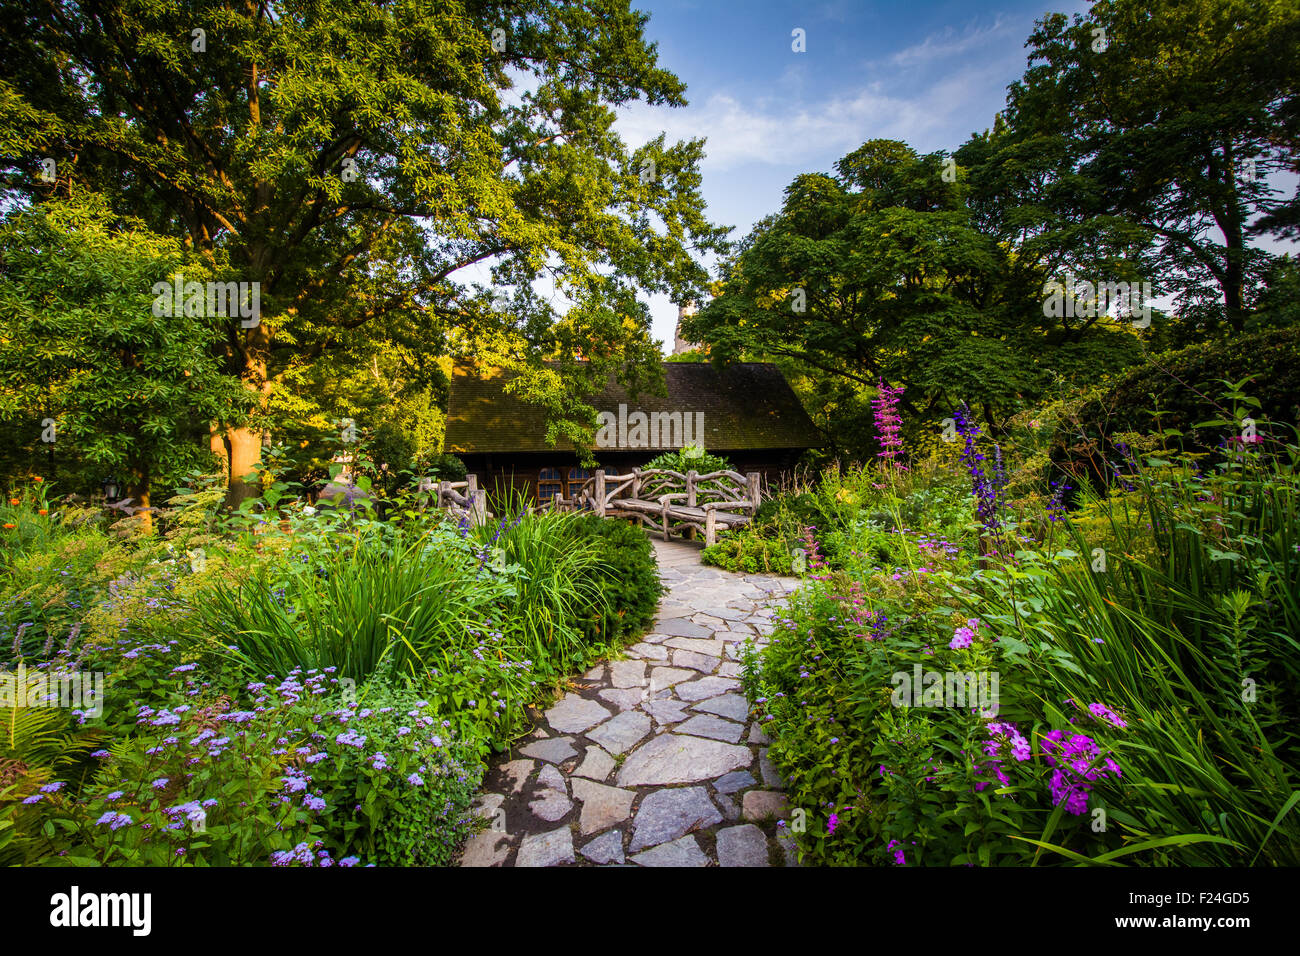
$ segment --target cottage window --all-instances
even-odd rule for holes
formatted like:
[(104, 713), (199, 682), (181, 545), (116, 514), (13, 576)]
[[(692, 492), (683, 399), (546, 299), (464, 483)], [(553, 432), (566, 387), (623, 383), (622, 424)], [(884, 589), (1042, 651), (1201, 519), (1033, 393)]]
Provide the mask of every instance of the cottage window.
[(563, 485), (560, 470), (554, 467), (546, 467), (539, 471), (537, 497), (539, 505), (545, 504), (555, 497), (563, 495)]
[(566, 495), (570, 500), (574, 499), (580, 490), (582, 485), (591, 475), (591, 471), (583, 468), (569, 468), (567, 478)]

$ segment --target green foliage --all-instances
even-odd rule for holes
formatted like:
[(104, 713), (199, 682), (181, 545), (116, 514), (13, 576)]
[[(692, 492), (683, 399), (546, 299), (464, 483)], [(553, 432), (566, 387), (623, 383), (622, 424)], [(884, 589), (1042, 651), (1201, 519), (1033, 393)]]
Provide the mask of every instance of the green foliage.
[(1206, 426), (1205, 422), (1222, 417), (1226, 412), (1220, 397), (1225, 381), (1248, 381), (1259, 406), (1253, 417), (1282, 422), (1297, 421), (1300, 406), (1300, 327), (1261, 332), (1193, 346), (1152, 357), (1148, 362), (1120, 377), (1096, 399), (1081, 406), (1064, 425), (1068, 428), (1060, 440), (1077, 442), (1081, 434), (1096, 439), (1125, 434), (1159, 431), (1183, 439), (1189, 450), (1206, 451), (1221, 445), (1228, 433), (1222, 426)]
[[(1005, 134), (991, 138), (996, 153), (984, 185), (1014, 195), (1006, 225), (1009, 235), (1032, 234), (1038, 250), (1058, 249), (1067, 261), (1111, 259), (1108, 275), (1125, 263), (1157, 282), (1157, 294), (1175, 292), (1181, 322), (1199, 331), (1242, 330), (1273, 256), (1246, 243), (1248, 231), (1275, 231), (1282, 223), (1266, 220), (1247, 230), (1260, 213), (1275, 212), (1272, 172), (1294, 166), (1297, 154), (1294, 76), (1300, 67), (1300, 12), (1291, 0), (1099, 0), (1083, 15), (1048, 14), (1039, 21), (1028, 41), (1030, 67), (1009, 89)], [(1118, 234), (1117, 222), (1141, 233)]]
[[(568, 429), (587, 433), (595, 412), (577, 394), (623, 364), (657, 368), (643, 292), (668, 293), (681, 302), (700, 294), (709, 276), (697, 257), (724, 249), (726, 230), (707, 221), (699, 190), (703, 140), (670, 143), (663, 136), (630, 150), (612, 127), (617, 109), (636, 101), (663, 107), (685, 106), (684, 84), (662, 66), (644, 34), (647, 17), (624, 1), (445, 4), (431, 0), (323, 4), (316, 0), (281, 0), (273, 12), (214, 0), (99, 10), (74, 6), (56, 19), (39, 3), (16, 0), (7, 10), (17, 35), (44, 37), (41, 43), (5, 44), (8, 82), (0, 136), (14, 161), (3, 185), (18, 197), (43, 200), (53, 188), (39, 176), (43, 157), (59, 158), (57, 189), (70, 181), (109, 196), (117, 214), (140, 216), (159, 234), (180, 238), (206, 263), (225, 256), (241, 280), (262, 282), (263, 322), (253, 329), (226, 322), (219, 354), (252, 391), (331, 349), (370, 358), (373, 342), (391, 342), (424, 357), (446, 354), (448, 338), (468, 331), (480, 341), (479, 355), (516, 364), (531, 377), (541, 403)], [(593, 368), (555, 385), (540, 363), (553, 354), (575, 355), (577, 342)], [(569, 292), (572, 306), (563, 316), (531, 283), (548, 275)], [(491, 262), (491, 284), (467, 281), (466, 266)], [(207, 24), (206, 52), (190, 49), (195, 23)], [(270, 423), (264, 407), (253, 425)]]
[(814, 380), (804, 391), (831, 401), (837, 429), (859, 457), (869, 453), (860, 436), (866, 413), (861, 400), (823, 383), (828, 378), (849, 381), (854, 389), (873, 388), (879, 376), (906, 387), (904, 406), (915, 417), (949, 412), (961, 400), (1005, 410), (1046, 389), (1054, 375), (1095, 375), (1104, 369), (1118, 370), (1136, 359), (1138, 344), (1131, 332), (1088, 320), (1045, 318), (1039, 292), (1049, 272), (1045, 263), (1023, 256), (993, 232), (968, 200), (966, 178), (945, 181), (943, 154), (918, 155), (903, 143), (874, 139), (836, 163), (836, 175), (802, 174), (788, 187), (782, 210), (760, 222), (725, 268), (719, 294), (683, 326), (683, 334), (709, 344), (712, 356), (726, 361), (745, 356), (785, 358)]
[(790, 575), (793, 571), (793, 558), (791, 549), (783, 541), (748, 533), (742, 531), (725, 537), (713, 546), (705, 548), (701, 553), (701, 563), (740, 573)]
[(700, 474), (735, 469), (727, 459), (708, 453), (702, 445), (696, 443), (677, 450), (663, 453), (646, 463), (642, 468), (649, 469), (663, 469), (685, 474), (692, 469)]
[(211, 419), (231, 415), (249, 404), (237, 379), (225, 373), (212, 351), (221, 335), (216, 319), (184, 315), (163, 317), (152, 314), (154, 282), (170, 283), (174, 273), (185, 272), (187, 282), (223, 278), (210, 269), (199, 269), (172, 239), (152, 234), (137, 221), (122, 223), (95, 197), (77, 197), (11, 213), (0, 225), (0, 311), (7, 334), (0, 342), (0, 418), (19, 430), (20, 460), (49, 448), (43, 439), (52, 436), (61, 463), (70, 458), (78, 464), (75, 490), (88, 491), (110, 473), (126, 481), (127, 492), (140, 504), (154, 482), (170, 486), (186, 470), (211, 458), (203, 446)]
[[(1269, 438), (1202, 472), (1189, 461), (1151, 452), (1105, 494), (1086, 493), (1075, 512), (1005, 514), (1003, 534), (982, 541), (964, 490), (943, 488), (956, 477), (941, 468), (877, 488), (871, 483), (851, 489), (864, 515), (885, 513), (892, 521), (849, 520), (838, 568), (811, 551), (811, 576), (778, 623), (777, 640), (745, 662), (746, 689), (774, 739), (770, 752), (789, 784), (792, 806), (812, 808), (799, 844), (805, 863), (974, 865), (1123, 862), (1150, 865), (1294, 865), (1300, 840), (1294, 795), (1300, 787), (1300, 755), (1295, 740), (1300, 578), (1300, 505), (1295, 438), (1261, 420), (1259, 432)], [(969, 701), (897, 697), (917, 674), (996, 676), (996, 720)], [(1057, 742), (1079, 742), (1089, 780), (1051, 760)], [(1231, 434), (1255, 404), (1235, 390), (1225, 397), (1231, 414), (1211, 425)], [(965, 521), (947, 510), (962, 501)]]
[(498, 570), (513, 593), (506, 598), (512, 637), (520, 642), (523, 655), (536, 662), (543, 677), (554, 678), (591, 661), (595, 650), (586, 643), (585, 622), (608, 614), (612, 607), (603, 589), (598, 552), (582, 545), (581, 516), (574, 513), (529, 513), (521, 500), (513, 516), (505, 512), (497, 525), (485, 524), (471, 530), (470, 539), (478, 543), (488, 564)]
[(597, 578), (604, 600), (600, 613), (588, 623), (587, 638), (589, 643), (614, 644), (640, 634), (654, 621), (660, 596), (664, 592), (651, 543), (644, 531), (630, 523), (584, 514), (575, 522), (573, 546), (593, 553), (596, 562), (588, 573)]
[(449, 862), (456, 844), (473, 829), (467, 808), (481, 772), (473, 753), (430, 717), (427, 703), (412, 691), (373, 686), (363, 705), (337, 696), (338, 680), (319, 672), (291, 675), (274, 688), (256, 682), (240, 695), (257, 709), (233, 710), (229, 697), (212, 700), (178, 691), (161, 707), (138, 706), (139, 731), (112, 744), (94, 785), (39, 793), (35, 803), (3, 804), (17, 834), (5, 853), (25, 864), (172, 866), (181, 865), (332, 865), (356, 861), (437, 866)]

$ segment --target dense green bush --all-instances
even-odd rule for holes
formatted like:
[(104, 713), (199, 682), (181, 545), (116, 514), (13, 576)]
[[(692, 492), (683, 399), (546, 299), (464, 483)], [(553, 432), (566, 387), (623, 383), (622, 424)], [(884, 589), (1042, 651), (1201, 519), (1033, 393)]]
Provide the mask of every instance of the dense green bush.
[(606, 600), (599, 613), (588, 620), (586, 632), (589, 641), (613, 644), (638, 635), (653, 622), (663, 588), (660, 581), (652, 544), (643, 530), (627, 522), (583, 514), (575, 524), (575, 547), (590, 549), (597, 561), (591, 572)]
[(703, 550), (701, 556), (701, 563), (740, 573), (788, 575), (792, 573), (795, 560), (793, 546), (783, 539), (765, 536), (761, 532), (742, 530), (724, 537), (716, 544)]
[(684, 474), (692, 469), (701, 474), (734, 469), (727, 459), (708, 453), (701, 444), (693, 444), (671, 452), (666, 452), (656, 457), (643, 466), (646, 469), (666, 469)]
[(1219, 449), (1230, 433), (1220, 426), (1204, 424), (1232, 416), (1220, 398), (1226, 381), (1238, 383), (1251, 378), (1248, 389), (1259, 403), (1254, 417), (1281, 423), (1296, 423), (1300, 414), (1300, 328), (1289, 327), (1200, 344), (1154, 356), (1081, 403), (1074, 396), (1058, 404), (1069, 405), (1067, 414), (1055, 416), (1049, 407), (1040, 417), (1059, 417), (1054, 434), (1053, 462), (1069, 464), (1069, 470), (1077, 474), (1088, 472), (1099, 486), (1112, 475), (1111, 465), (1124, 463), (1124, 449), (1117, 449), (1117, 442), (1132, 442), (1131, 436), (1163, 430), (1181, 433), (1180, 442), (1189, 451), (1204, 452)]

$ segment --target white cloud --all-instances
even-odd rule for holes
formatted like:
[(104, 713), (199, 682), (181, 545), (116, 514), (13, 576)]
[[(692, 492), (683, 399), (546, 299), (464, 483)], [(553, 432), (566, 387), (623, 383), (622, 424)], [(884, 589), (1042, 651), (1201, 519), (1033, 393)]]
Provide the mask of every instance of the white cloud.
[(670, 141), (706, 136), (704, 171), (718, 173), (749, 163), (819, 168), (872, 138), (900, 139), (923, 151), (957, 147), (973, 129), (991, 125), (1007, 73), (1006, 63), (994, 61), (966, 67), (906, 96), (888, 92), (881, 82), (870, 83), (852, 95), (833, 96), (811, 104), (768, 97), (747, 102), (730, 93), (715, 93), (700, 104), (674, 110), (632, 104), (619, 112), (618, 129), (633, 148), (664, 131)]
[(892, 54), (886, 62), (892, 66), (901, 67), (925, 65), (937, 60), (950, 58), (976, 50), (986, 50), (1000, 39), (1006, 37), (1022, 37), (1025, 31), (1024, 24), (1005, 20), (1000, 16), (990, 27), (969, 27), (959, 32), (950, 27), (940, 33), (928, 35), (921, 43), (907, 47)]

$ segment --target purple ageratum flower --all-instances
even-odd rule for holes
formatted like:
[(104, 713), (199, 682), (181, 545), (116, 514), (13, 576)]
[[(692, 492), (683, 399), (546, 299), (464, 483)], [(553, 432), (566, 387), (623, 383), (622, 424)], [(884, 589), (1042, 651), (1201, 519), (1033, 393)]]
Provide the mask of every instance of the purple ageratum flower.
[(318, 811), (322, 811), (326, 809), (326, 803), (324, 799), (314, 795), (308, 795), (303, 798), (303, 806), (309, 810)]
[(354, 867), (359, 863), (359, 858), (355, 856), (351, 856), (340, 859), (337, 864), (341, 867), (349, 868)]
[(40, 788), (40, 793), (56, 793), (65, 786), (65, 783), (61, 781), (57, 781), (45, 785)]
[(169, 778), (165, 777), (161, 777), (154, 780), (151, 785), (155, 789), (163, 789), (170, 783)]
[(355, 731), (349, 731), (336, 736), (335, 742), (342, 745), (355, 747), (359, 749), (364, 746), (366, 740), (365, 736), (356, 734)]
[(44, 798), (42, 794), (38, 793), (27, 797), (22, 800), (22, 803), (26, 805), (32, 805), (41, 802)]
[(407, 780), (412, 786), (419, 787), (423, 786), (425, 782), (421, 776), (417, 773), (413, 773), (408, 776)]

